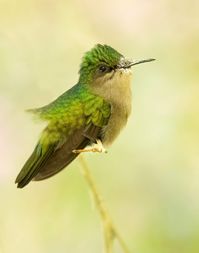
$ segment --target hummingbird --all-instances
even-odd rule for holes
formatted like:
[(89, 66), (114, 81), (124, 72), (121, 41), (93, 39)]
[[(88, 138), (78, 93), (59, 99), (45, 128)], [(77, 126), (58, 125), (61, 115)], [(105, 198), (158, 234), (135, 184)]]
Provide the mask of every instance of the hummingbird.
[(107, 45), (98, 44), (89, 51), (84, 54), (80, 67), (79, 74), (79, 80), (72, 88), (68, 90), (48, 105), (34, 109), (27, 110), (36, 115), (47, 123), (33, 152), (24, 165), (17, 177), (15, 182), (18, 188), (22, 188), (33, 180), (37, 181), (46, 179), (58, 173), (67, 166), (82, 152), (106, 152), (106, 148), (114, 141), (122, 129), (126, 124), (131, 111), (132, 98), (131, 87), (132, 72), (131, 67), (138, 64), (154, 61), (152, 58), (138, 61), (129, 60), (113, 48)]

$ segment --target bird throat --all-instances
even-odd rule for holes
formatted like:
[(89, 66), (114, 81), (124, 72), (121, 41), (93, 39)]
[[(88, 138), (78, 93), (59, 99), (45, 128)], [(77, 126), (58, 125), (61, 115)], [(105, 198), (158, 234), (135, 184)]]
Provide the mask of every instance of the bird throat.
[(93, 92), (97, 95), (101, 96), (103, 99), (111, 104), (111, 115), (108, 123), (103, 132), (103, 137), (102, 141), (104, 146), (109, 146), (119, 134), (121, 130), (126, 124), (131, 111), (132, 98), (131, 87), (132, 74), (131, 69), (119, 69), (113, 72), (107, 74), (101, 78), (97, 78), (99, 79), (92, 85)]

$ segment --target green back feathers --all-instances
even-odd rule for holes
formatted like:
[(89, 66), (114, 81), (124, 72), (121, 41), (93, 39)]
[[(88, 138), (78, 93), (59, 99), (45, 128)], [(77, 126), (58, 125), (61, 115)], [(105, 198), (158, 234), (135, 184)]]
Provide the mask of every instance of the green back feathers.
[(88, 86), (78, 84), (74, 86), (51, 103), (46, 106), (39, 108), (33, 109), (29, 109), (28, 112), (35, 114), (39, 118), (50, 123), (50, 125), (56, 124), (56, 126), (62, 126), (76, 127), (80, 126), (86, 122), (82, 122), (87, 118), (92, 121), (93, 118), (94, 123), (99, 126), (103, 126), (105, 122), (104, 123), (102, 119), (100, 122), (101, 115), (98, 120), (94, 120), (96, 118), (96, 114), (99, 111), (103, 118), (107, 118), (110, 116), (111, 110), (110, 104), (108, 103), (101, 97), (96, 95), (89, 91)]
[[(83, 85), (77, 84), (70, 89), (59, 97), (54, 101), (46, 106), (39, 108), (29, 110), (29, 112), (33, 113), (40, 119), (48, 122), (48, 126), (43, 132), (41, 138), (42, 144), (48, 145), (55, 142), (61, 138), (61, 136), (69, 135), (74, 129), (79, 129), (83, 126), (92, 123), (96, 126), (101, 127), (105, 126), (111, 113), (111, 105), (102, 98), (88, 91), (88, 87)], [(49, 135), (48, 133), (52, 133)]]
[(121, 54), (111, 47), (107, 45), (105, 45), (97, 44), (94, 48), (87, 52), (85, 54), (82, 60), (82, 62), (80, 66), (80, 72), (79, 70), (80, 77), (79, 82), (82, 83), (87, 83), (91, 81), (92, 79), (93, 74), (98, 66), (101, 64), (106, 64), (109, 66), (114, 68), (119, 62), (121, 57), (124, 57)]

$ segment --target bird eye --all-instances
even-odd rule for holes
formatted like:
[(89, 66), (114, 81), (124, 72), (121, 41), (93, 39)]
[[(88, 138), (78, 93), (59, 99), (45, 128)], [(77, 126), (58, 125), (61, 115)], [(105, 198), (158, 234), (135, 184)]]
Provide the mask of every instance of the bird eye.
[(108, 71), (108, 67), (104, 65), (102, 65), (99, 67), (99, 71), (102, 73), (107, 72)]

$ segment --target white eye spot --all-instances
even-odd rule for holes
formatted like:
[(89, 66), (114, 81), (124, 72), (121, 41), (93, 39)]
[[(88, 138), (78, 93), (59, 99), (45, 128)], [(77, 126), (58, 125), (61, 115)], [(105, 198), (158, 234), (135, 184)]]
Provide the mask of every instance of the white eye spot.
[(108, 68), (107, 66), (103, 65), (102, 64), (99, 68), (99, 71), (102, 73), (107, 72)]

